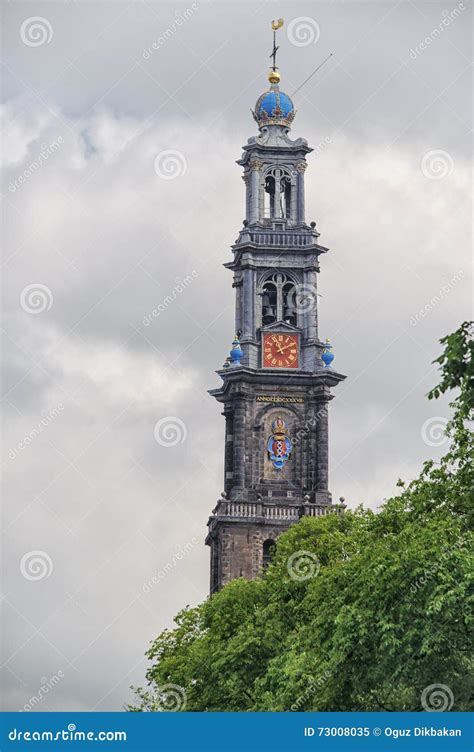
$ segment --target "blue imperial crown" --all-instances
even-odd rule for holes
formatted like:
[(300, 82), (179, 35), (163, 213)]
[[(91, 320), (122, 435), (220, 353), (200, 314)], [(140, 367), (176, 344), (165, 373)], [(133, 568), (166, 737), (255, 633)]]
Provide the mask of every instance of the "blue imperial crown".
[(253, 113), (253, 117), (260, 127), (268, 125), (280, 125), (291, 126), (295, 115), (294, 105), (290, 97), (285, 93), (280, 91), (278, 85), (272, 84), (269, 90), (261, 95), (257, 101)]

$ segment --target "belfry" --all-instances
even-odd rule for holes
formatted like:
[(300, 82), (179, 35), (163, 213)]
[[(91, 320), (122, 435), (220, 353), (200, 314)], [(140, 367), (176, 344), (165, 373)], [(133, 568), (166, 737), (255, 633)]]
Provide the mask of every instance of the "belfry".
[[(211, 594), (236, 577), (256, 578), (269, 561), (280, 534), (305, 515), (343, 514), (344, 504), (333, 504), (328, 486), (328, 412), (332, 388), (346, 377), (332, 369), (332, 346), (318, 338), (317, 280), (320, 256), (329, 250), (320, 244), (315, 222), (307, 224), (305, 213), (305, 189), (306, 157), (312, 150), (304, 138), (293, 140), (288, 136), (296, 113), (291, 98), (279, 89), (280, 76), (275, 60), (277, 48), (274, 40), (273, 65), (269, 73), (270, 88), (258, 98), (253, 114), (260, 134), (249, 139), (237, 164), (242, 165), (245, 188), (245, 220), (232, 250), (233, 259), (224, 265), (232, 272), (235, 295), (235, 336), (229, 356), (219, 371), (222, 384), (209, 392), (223, 407), (225, 427), (224, 491), (209, 519), (206, 542), (211, 549), (210, 582)], [(272, 24), (275, 33), (283, 21)]]

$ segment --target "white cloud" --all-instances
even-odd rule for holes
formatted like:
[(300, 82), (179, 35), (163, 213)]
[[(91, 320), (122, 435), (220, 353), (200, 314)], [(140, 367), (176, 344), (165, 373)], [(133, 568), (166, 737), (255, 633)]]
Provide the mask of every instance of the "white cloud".
[(6, 167), (17, 166), (26, 161), (32, 156), (33, 149), (32, 145), (36, 143), (39, 152), (41, 145), (40, 140), (47, 129), (54, 121), (58, 110), (49, 111), (44, 108), (31, 108), (31, 104), (26, 96), (13, 101), (0, 105), (0, 123), (3, 135), (2, 148), (0, 155), (0, 164)]

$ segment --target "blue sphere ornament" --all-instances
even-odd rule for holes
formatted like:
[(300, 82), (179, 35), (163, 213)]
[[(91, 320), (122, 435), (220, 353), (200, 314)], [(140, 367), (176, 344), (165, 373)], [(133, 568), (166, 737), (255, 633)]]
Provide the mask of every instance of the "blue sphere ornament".
[(290, 97), (285, 93), (280, 91), (278, 85), (272, 85), (269, 91), (263, 93), (257, 101), (254, 113), (254, 118), (260, 126), (276, 124), (290, 126), (294, 118), (295, 114), (294, 106)]
[(324, 348), (323, 352), (321, 357), (325, 365), (323, 366), (326, 368), (331, 368), (331, 365), (334, 359), (334, 354), (330, 351), (332, 350), (332, 346), (327, 338)]
[(230, 357), (231, 365), (236, 366), (240, 365), (241, 359), (243, 356), (243, 352), (240, 345), (240, 340), (236, 334), (232, 343), (232, 347), (230, 353)]

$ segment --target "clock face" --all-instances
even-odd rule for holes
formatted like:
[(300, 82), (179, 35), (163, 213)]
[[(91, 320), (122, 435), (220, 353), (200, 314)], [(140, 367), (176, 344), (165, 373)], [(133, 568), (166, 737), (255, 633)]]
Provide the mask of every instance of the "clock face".
[(294, 334), (271, 332), (263, 334), (263, 368), (299, 368), (299, 335)]

